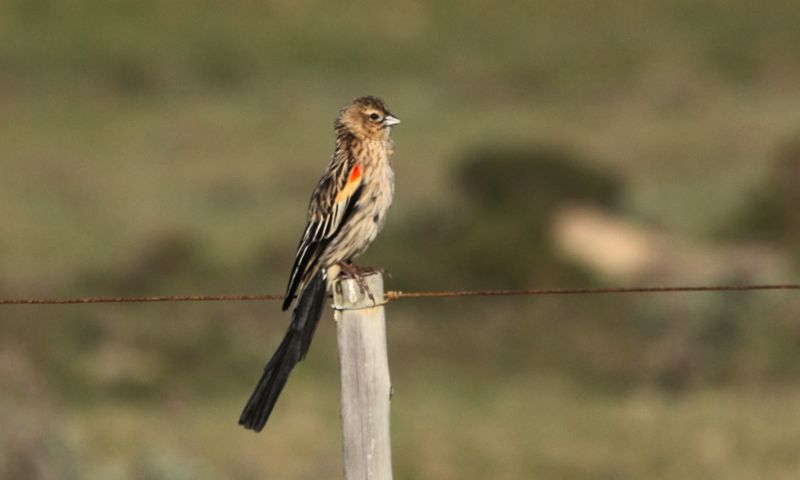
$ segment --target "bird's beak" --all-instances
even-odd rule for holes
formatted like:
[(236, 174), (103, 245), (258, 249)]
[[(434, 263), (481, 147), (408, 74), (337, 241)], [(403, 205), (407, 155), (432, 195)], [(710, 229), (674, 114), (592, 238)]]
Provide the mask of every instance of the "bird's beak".
[(391, 115), (387, 115), (384, 119), (384, 125), (387, 126), (392, 126), (401, 123), (400, 119), (397, 118)]

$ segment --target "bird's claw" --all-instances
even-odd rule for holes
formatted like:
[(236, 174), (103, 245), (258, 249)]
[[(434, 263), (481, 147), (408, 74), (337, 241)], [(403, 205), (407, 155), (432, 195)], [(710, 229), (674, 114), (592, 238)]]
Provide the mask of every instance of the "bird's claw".
[(348, 262), (339, 262), (339, 264), (342, 268), (340, 275), (343, 273), (354, 280), (363, 294), (365, 294), (371, 300), (373, 304), (376, 304), (376, 300), (364, 278), (364, 274), (375, 273), (380, 271), (382, 274), (382, 269), (377, 269), (370, 267), (360, 269), (353, 264)]

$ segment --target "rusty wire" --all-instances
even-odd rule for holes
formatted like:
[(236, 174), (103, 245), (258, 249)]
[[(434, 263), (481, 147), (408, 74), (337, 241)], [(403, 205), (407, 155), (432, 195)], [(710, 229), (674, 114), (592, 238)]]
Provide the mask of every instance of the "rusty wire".
[[(530, 296), (645, 293), (723, 292), (736, 291), (800, 290), (800, 284), (764, 284), (760, 285), (694, 286), (659, 287), (585, 288), (507, 290), (426, 291), (386, 291), (385, 296), (388, 301), (406, 298), (482, 297), (503, 296)], [(0, 299), (0, 305), (55, 305), (78, 304), (122, 303), (187, 302), (252, 301), (262, 301), (283, 300), (286, 296), (278, 294), (260, 294), (258, 295), (185, 295), (163, 296), (123, 296), (60, 298), (16, 298)]]

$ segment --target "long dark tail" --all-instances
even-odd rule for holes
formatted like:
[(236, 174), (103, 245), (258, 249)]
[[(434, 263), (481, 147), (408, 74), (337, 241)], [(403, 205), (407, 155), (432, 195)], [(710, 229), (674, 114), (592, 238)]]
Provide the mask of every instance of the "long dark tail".
[(304, 358), (309, 348), (323, 310), (326, 293), (326, 283), (323, 273), (319, 272), (303, 291), (292, 315), (292, 322), (282, 342), (266, 366), (264, 372), (246, 405), (239, 419), (239, 424), (258, 433), (264, 427), (287, 380), (290, 373), (297, 363)]

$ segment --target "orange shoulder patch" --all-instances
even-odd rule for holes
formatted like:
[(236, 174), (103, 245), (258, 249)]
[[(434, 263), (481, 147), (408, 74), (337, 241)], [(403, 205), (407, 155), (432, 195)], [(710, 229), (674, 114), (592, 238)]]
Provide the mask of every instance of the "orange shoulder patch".
[(352, 169), (348, 183), (353, 182), (359, 181), (362, 175), (362, 168), (360, 164), (356, 164)]
[(362, 167), (360, 164), (356, 164), (351, 171), (347, 182), (344, 186), (341, 191), (339, 191), (335, 198), (335, 202), (340, 202), (350, 197), (357, 189), (360, 185), (362, 177)]

